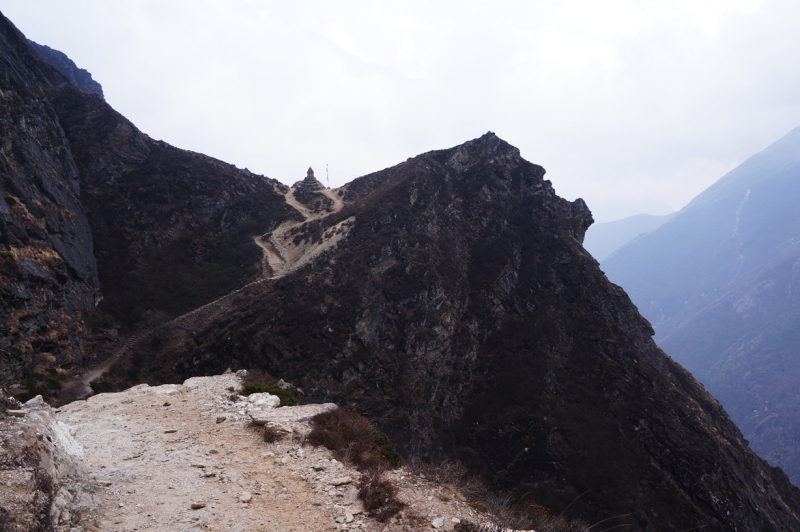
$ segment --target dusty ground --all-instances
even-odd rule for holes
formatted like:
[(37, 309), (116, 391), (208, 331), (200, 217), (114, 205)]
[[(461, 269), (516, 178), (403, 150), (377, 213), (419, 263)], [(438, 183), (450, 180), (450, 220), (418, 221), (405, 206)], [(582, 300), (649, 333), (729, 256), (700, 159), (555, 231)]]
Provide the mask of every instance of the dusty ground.
[[(96, 498), (95, 526), (104, 532), (141, 530), (176, 531), (310, 531), (360, 529), (371, 531), (429, 530), (437, 518), (442, 530), (452, 529), (455, 518), (481, 522), (480, 517), (466, 503), (441, 496), (448, 490), (401, 469), (387, 474), (400, 489), (399, 498), (409, 505), (401, 515), (384, 524), (366, 515), (357, 496), (358, 471), (335, 460), (327, 449), (302, 444), (302, 439), (309, 429), (308, 417), (334, 405), (311, 405), (279, 408), (263, 413), (285, 432), (290, 431), (282, 441), (270, 445), (250, 426), (252, 405), (229, 390), (241, 387), (241, 380), (231, 373), (222, 376), (193, 378), (180, 385), (152, 387), (141, 385), (121, 393), (100, 395), (62, 407), (56, 417), (68, 426), (70, 434), (83, 448), (84, 463), (99, 492)], [(192, 504), (205, 506), (192, 510)]]

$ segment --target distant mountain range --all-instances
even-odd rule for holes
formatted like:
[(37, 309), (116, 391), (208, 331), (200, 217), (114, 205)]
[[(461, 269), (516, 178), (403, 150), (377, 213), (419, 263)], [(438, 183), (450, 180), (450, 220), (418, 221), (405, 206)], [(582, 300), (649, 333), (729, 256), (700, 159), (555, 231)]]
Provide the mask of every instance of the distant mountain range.
[(625, 288), (643, 315), (655, 325), (657, 344), (694, 374), (721, 401), (756, 450), (774, 464), (784, 468), (796, 484), (800, 484), (800, 207), (800, 127), (721, 178), (661, 227), (629, 243), (601, 263), (610, 280)]
[(584, 246), (596, 260), (603, 261), (614, 252), (635, 238), (653, 231), (674, 217), (674, 214), (662, 215), (639, 214), (611, 222), (597, 223), (590, 227), (585, 238)]

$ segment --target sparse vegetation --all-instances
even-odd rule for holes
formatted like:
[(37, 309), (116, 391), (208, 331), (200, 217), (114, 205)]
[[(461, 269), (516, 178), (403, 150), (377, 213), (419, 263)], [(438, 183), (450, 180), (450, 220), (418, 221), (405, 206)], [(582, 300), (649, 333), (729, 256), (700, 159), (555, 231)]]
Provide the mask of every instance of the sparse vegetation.
[(380, 464), (363, 471), (360, 479), (358, 496), (363, 501), (365, 510), (369, 511), (372, 515), (380, 521), (384, 522), (402, 510), (405, 505), (396, 499), (397, 489), (391, 482), (382, 476), (386, 469)]
[(425, 463), (418, 460), (411, 460), (409, 467), (411, 471), (441, 485), (442, 489), (437, 495), (446, 502), (453, 499), (466, 500), (472, 505), (491, 516), (491, 522), (478, 525), (465, 523), (461, 530), (496, 532), (502, 530), (535, 530), (539, 532), (585, 532), (590, 529), (584, 521), (569, 519), (561, 515), (554, 515), (539, 505), (515, 500), (511, 495), (492, 491), (479, 479), (475, 476), (459, 461), (443, 460), (437, 464)]
[(279, 441), (284, 437), (284, 433), (271, 424), (267, 423), (268, 424), (264, 425), (263, 431), (264, 443), (275, 443)]
[(294, 396), (286, 390), (277, 386), (269, 386), (256, 382), (252, 382), (244, 385), (241, 391), (240, 390), (241, 395), (248, 396), (254, 393), (267, 393), (278, 396), (280, 399), (280, 403), (279, 407), (290, 406), (296, 406), (298, 403)]
[(20, 468), (24, 468), (32, 473), (32, 486), (26, 499), (19, 502), (19, 506), (11, 511), (6, 508), (0, 509), (0, 531), (34, 530), (44, 532), (50, 532), (54, 530), (50, 512), (52, 507), (55, 493), (55, 486), (52, 478), (44, 469), (41, 464), (41, 459), (37, 450), (29, 445), (21, 448), (14, 445), (11, 440), (0, 441), (0, 448), (4, 449), (4, 453), (0, 454), (0, 472)]
[(114, 393), (114, 387), (112, 383), (108, 381), (90, 381), (90, 387), (94, 395), (97, 395), (103, 393)]
[(46, 399), (51, 395), (51, 387), (49, 387), (45, 381), (46, 377), (42, 374), (37, 372), (31, 372), (26, 377), (25, 381), (26, 391), (15, 395), (15, 398), (22, 403), (24, 403), (39, 395)]
[(387, 466), (396, 467), (400, 465), (400, 457), (386, 435), (375, 430), (369, 421), (354, 410), (346, 407), (320, 414), (311, 419), (312, 430), (306, 440), (313, 445), (324, 446), (331, 450), (338, 459), (351, 463), (362, 473), (359, 485), (359, 496), (364, 502), (365, 508), (381, 521), (385, 521), (399, 512), (405, 506), (396, 497), (396, 489), (389, 480), (382, 478)]
[(399, 453), (397, 452), (395, 446), (390, 441), (385, 433), (373, 430), (373, 438), (375, 443), (381, 448), (381, 457), (393, 467), (400, 467), (402, 461)]

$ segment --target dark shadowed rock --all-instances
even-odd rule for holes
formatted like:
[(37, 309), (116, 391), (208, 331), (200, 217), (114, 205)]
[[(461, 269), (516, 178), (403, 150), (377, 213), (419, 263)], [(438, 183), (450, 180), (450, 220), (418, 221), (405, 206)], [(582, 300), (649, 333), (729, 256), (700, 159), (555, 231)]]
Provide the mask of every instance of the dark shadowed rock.
[(89, 363), (115, 347), (119, 329), (126, 333), (192, 310), (255, 279), (261, 272), (261, 253), (252, 238), (269, 231), (287, 217), (296, 216), (279, 193), (283, 185), (228, 164), (151, 139), (95, 95), (82, 91), (35, 51), (22, 34), (5, 18), (0, 17), (0, 120), (4, 143), (0, 158), (3, 194), (0, 203), (0, 286), (3, 295), (0, 311), (0, 382), (15, 383), (35, 367), (67, 367)]
[(298, 239), (311, 239), (346, 217), (356, 217), (350, 233), (338, 246), (297, 271), (242, 295), (235, 312), (227, 313), (193, 336), (192, 342), (141, 350), (138, 356), (155, 360), (146, 378), (178, 381), (190, 374), (211, 374), (232, 366), (259, 368), (297, 384), (311, 399), (353, 405), (377, 422), (409, 454), (431, 459), (444, 455), (460, 458), (498, 487), (508, 488), (555, 511), (596, 520), (626, 514), (631, 529), (680, 531), (703, 525), (706, 530), (780, 530), (798, 528), (799, 494), (780, 470), (772, 468), (753, 453), (719, 404), (686, 372), (652, 343), (652, 330), (622, 290), (610, 283), (579, 243), (592, 216), (581, 201), (567, 202), (556, 195), (542, 168), (524, 160), (517, 149), (490, 133), (452, 149), (427, 153), (348, 184), (342, 211), (299, 227)]

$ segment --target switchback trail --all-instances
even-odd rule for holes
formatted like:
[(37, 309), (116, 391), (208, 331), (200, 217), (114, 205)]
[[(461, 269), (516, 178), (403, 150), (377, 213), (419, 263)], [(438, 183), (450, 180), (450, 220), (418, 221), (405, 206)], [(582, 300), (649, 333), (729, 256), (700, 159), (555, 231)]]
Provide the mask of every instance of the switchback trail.
[(263, 250), (262, 273), (258, 279), (198, 308), (155, 327), (151, 327), (140, 331), (127, 338), (121, 346), (108, 358), (79, 377), (78, 381), (66, 386), (80, 386), (84, 395), (91, 394), (90, 383), (98, 379), (118, 361), (139, 345), (161, 330), (176, 327), (192, 332), (198, 329), (201, 324), (220, 312), (229, 309), (235, 297), (244, 291), (269, 281), (283, 277), (298, 269), (323, 252), (333, 247), (348, 234), (355, 220), (352, 216), (325, 230), (320, 240), (316, 242), (302, 241), (296, 244), (290, 232), (310, 222), (322, 219), (340, 211), (343, 207), (344, 203), (338, 193), (344, 189), (325, 189), (317, 191), (333, 201), (330, 207), (313, 212), (294, 198), (295, 187), (283, 194), (287, 203), (304, 217), (299, 221), (292, 220), (283, 222), (270, 233), (254, 238), (255, 243)]

